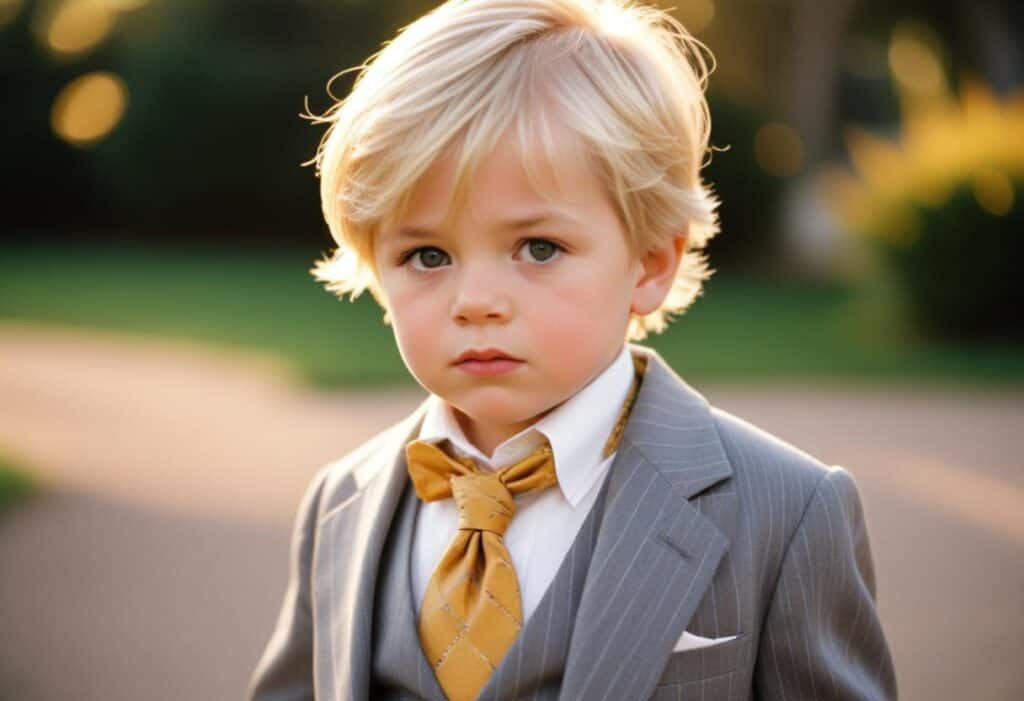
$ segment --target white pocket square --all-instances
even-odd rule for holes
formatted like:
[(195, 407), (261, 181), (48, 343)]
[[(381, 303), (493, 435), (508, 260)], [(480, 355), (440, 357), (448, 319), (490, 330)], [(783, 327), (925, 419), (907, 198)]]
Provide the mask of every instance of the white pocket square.
[(688, 632), (684, 632), (673, 648), (673, 652), (679, 652), (707, 647), (727, 642), (736, 638), (736, 635), (717, 638), (709, 638), (695, 635)]

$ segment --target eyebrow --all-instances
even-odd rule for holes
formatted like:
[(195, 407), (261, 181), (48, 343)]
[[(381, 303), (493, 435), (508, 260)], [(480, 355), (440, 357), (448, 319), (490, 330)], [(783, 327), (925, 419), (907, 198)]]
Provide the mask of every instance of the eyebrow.
[[(504, 220), (499, 223), (499, 228), (510, 230), (526, 229), (551, 220), (559, 220), (571, 223), (577, 223), (572, 218), (552, 213), (522, 218), (516, 218)], [(401, 228), (395, 233), (395, 237), (410, 238), (431, 238), (439, 235), (436, 231), (428, 227), (409, 225)]]

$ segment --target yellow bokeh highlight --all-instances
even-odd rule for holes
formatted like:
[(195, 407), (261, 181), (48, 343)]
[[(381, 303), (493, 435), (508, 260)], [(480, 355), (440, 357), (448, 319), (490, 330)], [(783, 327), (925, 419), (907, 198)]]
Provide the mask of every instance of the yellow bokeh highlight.
[(960, 99), (937, 98), (923, 107), (905, 112), (901, 133), (896, 140), (883, 139), (857, 127), (848, 128), (844, 134), (854, 172), (834, 167), (824, 170), (822, 181), (828, 199), (850, 230), (899, 242), (913, 241), (917, 225), (916, 206), (938, 207), (946, 202), (955, 187), (968, 185), (983, 210), (999, 217), (1012, 210), (1014, 197), (1013, 182), (1024, 179), (1024, 89), (1000, 99), (981, 83), (967, 81), (962, 89)]
[(104, 2), (97, 0), (66, 0), (58, 6), (45, 27), (45, 35), (47, 46), (57, 54), (78, 54), (96, 47), (110, 35), (114, 27), (117, 12)]
[(998, 216), (1005, 216), (1013, 208), (1014, 198), (1013, 185), (1005, 174), (995, 169), (985, 168), (975, 173), (972, 183), (974, 195), (980, 206), (991, 214)]
[(804, 144), (799, 134), (791, 126), (781, 123), (770, 123), (759, 128), (755, 135), (754, 143), (755, 157), (758, 164), (765, 172), (777, 177), (786, 177), (796, 174), (804, 164)]
[(55, 99), (51, 114), (51, 124), (54, 131), (59, 137), (75, 145), (88, 146), (105, 137), (120, 121), (126, 108), (128, 92), (122, 80), (116, 75), (105, 72), (95, 72), (81, 76), (64, 87)]
[(712, 22), (715, 16), (715, 6), (713, 0), (688, 0), (674, 9), (674, 13), (690, 33), (699, 33), (705, 30)]
[(923, 95), (934, 95), (942, 92), (945, 82), (942, 66), (934, 51), (922, 40), (911, 35), (896, 33), (893, 37), (889, 50), (889, 60), (891, 71), (898, 82), (905, 88)]
[(96, 0), (99, 2), (116, 11), (132, 11), (140, 8), (149, 3), (149, 0)]
[(12, 22), (18, 15), (23, 4), (22, 0), (0, 0), (0, 28)]

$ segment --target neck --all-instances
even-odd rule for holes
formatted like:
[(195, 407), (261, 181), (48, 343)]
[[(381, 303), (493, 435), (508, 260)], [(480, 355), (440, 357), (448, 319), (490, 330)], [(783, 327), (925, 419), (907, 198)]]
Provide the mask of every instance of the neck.
[(509, 438), (517, 434), (535, 423), (545, 416), (550, 410), (544, 412), (523, 422), (508, 424), (498, 424), (485, 422), (473, 419), (456, 408), (452, 407), (453, 413), (467, 440), (471, 443), (490, 460), (496, 448)]

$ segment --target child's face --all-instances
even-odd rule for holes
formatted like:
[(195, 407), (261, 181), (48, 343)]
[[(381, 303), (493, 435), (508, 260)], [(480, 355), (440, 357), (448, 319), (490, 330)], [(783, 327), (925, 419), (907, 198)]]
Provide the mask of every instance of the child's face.
[[(545, 171), (542, 185), (552, 202), (535, 193), (511, 144), (503, 142), (478, 165), (465, 205), (456, 215), (451, 230), (438, 231), (453, 187), (454, 160), (439, 160), (423, 175), (401, 220), (384, 222), (375, 244), (375, 265), (402, 357), (419, 384), (462, 412), (460, 419), (468, 435), (511, 436), (569, 398), (604, 370), (622, 349), (631, 311), (652, 312), (644, 298), (643, 265), (630, 253), (624, 231), (600, 182), (579, 153), (566, 146), (558, 181)], [(462, 353), (495, 349), (515, 360), (459, 363)]]

